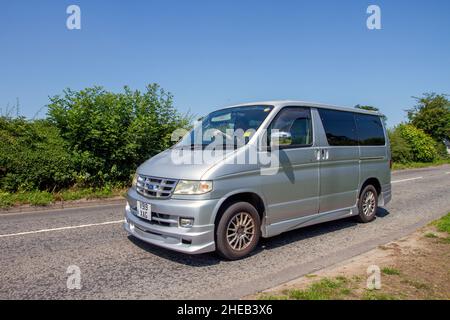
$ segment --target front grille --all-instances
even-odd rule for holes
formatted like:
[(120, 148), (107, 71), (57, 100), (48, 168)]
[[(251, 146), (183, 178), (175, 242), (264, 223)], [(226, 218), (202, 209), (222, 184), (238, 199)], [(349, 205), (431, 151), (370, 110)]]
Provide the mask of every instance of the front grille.
[(172, 194), (177, 183), (177, 180), (171, 179), (161, 178), (155, 177), (151, 177), (139, 175), (137, 180), (136, 189), (137, 187), (137, 192), (147, 197), (152, 198), (158, 198), (162, 199), (165, 198), (169, 198)]

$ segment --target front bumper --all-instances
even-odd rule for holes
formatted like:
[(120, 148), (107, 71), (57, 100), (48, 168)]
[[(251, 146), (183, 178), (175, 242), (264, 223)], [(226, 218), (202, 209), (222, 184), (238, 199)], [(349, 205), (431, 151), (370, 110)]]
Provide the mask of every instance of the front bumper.
[[(149, 199), (140, 195), (131, 188), (127, 195), (128, 203), (125, 210), (125, 217), (124, 228), (128, 233), (141, 240), (161, 247), (185, 253), (194, 254), (198, 254), (213, 251), (215, 250), (214, 233), (214, 224), (211, 224), (211, 218), (218, 200), (196, 200), (192, 201), (171, 199), (165, 200)], [(161, 224), (157, 221), (147, 221), (136, 216), (135, 211), (137, 200), (152, 204), (152, 212), (159, 217), (163, 216), (165, 218), (160, 220), (168, 223)], [(179, 217), (190, 218), (194, 218), (194, 225), (190, 228), (182, 228), (177, 225)]]

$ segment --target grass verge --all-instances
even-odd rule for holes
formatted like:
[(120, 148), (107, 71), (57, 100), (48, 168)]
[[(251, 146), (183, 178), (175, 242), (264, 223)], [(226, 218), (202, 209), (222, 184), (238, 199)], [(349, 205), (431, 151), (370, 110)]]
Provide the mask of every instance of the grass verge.
[(393, 295), (375, 290), (361, 290), (357, 287), (360, 280), (358, 277), (350, 278), (342, 276), (339, 276), (334, 278), (325, 278), (313, 283), (305, 289), (296, 289), (284, 290), (281, 294), (271, 295), (263, 295), (259, 296), (259, 300), (337, 300), (356, 299), (358, 298), (364, 300), (395, 300), (398, 298)]
[(443, 159), (437, 160), (433, 162), (423, 163), (425, 162), (416, 162), (402, 163), (398, 163), (394, 162), (393, 165), (393, 170), (401, 170), (419, 168), (424, 168), (429, 167), (442, 165), (446, 164), (450, 164), (450, 158), (448, 159)]
[(56, 202), (67, 201), (101, 199), (109, 198), (123, 195), (126, 191), (125, 189), (117, 188), (79, 188), (75, 189), (70, 189), (52, 193), (45, 191), (30, 191), (14, 193), (11, 193), (0, 191), (0, 209), (6, 209), (14, 206), (23, 205), (42, 206), (46, 206)]
[(385, 267), (381, 269), (381, 272), (386, 275), (400, 275), (400, 271), (397, 269), (390, 267)]
[(447, 233), (447, 237), (442, 239), (442, 241), (443, 241), (450, 244), (450, 213), (448, 214), (442, 218), (432, 223), (432, 225), (434, 225), (436, 227), (437, 231), (444, 233)]
[(448, 214), (442, 218), (434, 222), (435, 226), (437, 227), (438, 231), (443, 232), (447, 232), (449, 235), (450, 233), (450, 213)]

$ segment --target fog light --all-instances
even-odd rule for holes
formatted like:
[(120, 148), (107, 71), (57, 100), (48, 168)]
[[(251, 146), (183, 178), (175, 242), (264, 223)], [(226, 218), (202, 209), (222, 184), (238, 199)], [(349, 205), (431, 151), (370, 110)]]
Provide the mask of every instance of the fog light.
[(180, 227), (188, 228), (193, 226), (194, 220), (193, 218), (180, 218), (179, 221)]

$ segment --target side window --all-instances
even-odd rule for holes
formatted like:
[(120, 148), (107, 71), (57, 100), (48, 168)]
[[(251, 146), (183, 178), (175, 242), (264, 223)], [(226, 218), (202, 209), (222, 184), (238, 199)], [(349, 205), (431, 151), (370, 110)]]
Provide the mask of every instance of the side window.
[(358, 145), (354, 115), (354, 113), (350, 112), (332, 110), (319, 108), (318, 110), (325, 130), (328, 142), (330, 146), (353, 146)]
[(310, 108), (300, 107), (284, 107), (275, 118), (271, 124), (268, 133), (268, 137), (270, 137), (272, 130), (276, 129), (281, 132), (287, 132), (291, 134), (292, 139), (292, 143), (290, 147), (301, 147), (308, 146), (312, 145), (313, 139), (311, 115)]
[(380, 117), (374, 115), (356, 114), (357, 132), (359, 140), (359, 144), (365, 146), (370, 146), (370, 145), (374, 146), (385, 145), (385, 138), (383, 128)]

